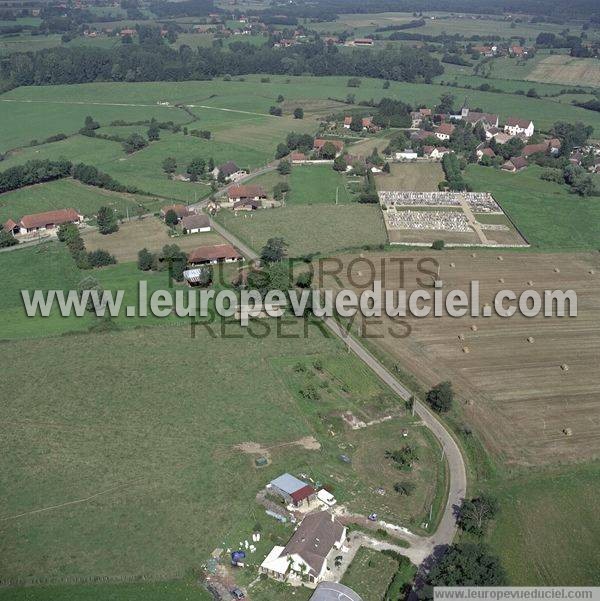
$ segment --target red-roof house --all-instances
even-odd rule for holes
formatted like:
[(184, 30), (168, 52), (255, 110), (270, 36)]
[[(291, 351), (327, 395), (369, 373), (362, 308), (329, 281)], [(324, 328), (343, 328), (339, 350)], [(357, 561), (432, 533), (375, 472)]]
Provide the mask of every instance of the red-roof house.
[(25, 234), (42, 230), (50, 230), (60, 225), (68, 223), (81, 223), (83, 220), (83, 216), (79, 214), (74, 208), (68, 208), (23, 216), (17, 225), (19, 229), (19, 234)]
[(188, 262), (191, 264), (215, 264), (223, 262), (232, 262), (240, 260), (244, 257), (230, 244), (220, 244), (218, 245), (208, 245), (199, 247), (192, 251), (188, 255)]
[(442, 123), (435, 131), (434, 133), (437, 138), (441, 140), (449, 140), (451, 136), (455, 129), (454, 125), (447, 123)]
[(249, 184), (250, 185), (240, 185), (232, 186), (228, 191), (229, 200), (235, 202), (253, 200), (257, 201), (266, 198), (267, 196), (266, 192), (262, 186)]

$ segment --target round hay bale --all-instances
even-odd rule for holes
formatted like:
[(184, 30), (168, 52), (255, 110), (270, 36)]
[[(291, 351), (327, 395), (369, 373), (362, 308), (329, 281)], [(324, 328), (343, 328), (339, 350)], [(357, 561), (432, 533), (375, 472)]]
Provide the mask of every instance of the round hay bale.
[(476, 253), (472, 253), (471, 256), (472, 258), (476, 258), (477, 254), (476, 256)]
[(531, 336), (527, 338), (527, 342), (530, 343), (534, 343), (535, 341), (534, 337)]
[(478, 331), (478, 326), (474, 324), (472, 325), (471, 326), (471, 330), (474, 332)]
[(465, 338), (464, 334), (459, 334), (458, 337), (459, 340), (464, 341), (465, 339)]
[(572, 436), (572, 429), (570, 428), (564, 428), (562, 431), (563, 434), (567, 436)]
[(499, 261), (503, 261), (503, 257), (502, 256), (498, 256), (497, 258)]
[(562, 364), (561, 366), (561, 370), (566, 371), (570, 370), (569, 369), (569, 366), (566, 364)]
[(469, 406), (473, 406), (474, 404), (474, 400), (472, 399), (468, 399), (466, 402), (467, 405)]
[(362, 271), (358, 271), (357, 274), (359, 277), (362, 276)]
[(592, 269), (590, 269), (589, 272), (590, 275), (594, 275), (595, 273), (596, 272)]
[(456, 263), (452, 262), (448, 265), (452, 268), (455, 268), (455, 264)]
[(501, 283), (505, 283), (505, 279), (503, 278), (499, 278), (498, 282)]
[(560, 273), (560, 269), (556, 267), (554, 269), (555, 274), (556, 273)]
[(534, 284), (532, 280), (528, 280), (527, 283), (528, 286), (533, 286), (533, 284)]
[(466, 354), (470, 353), (470, 348), (468, 346), (464, 346), (466, 347), (463, 347), (462, 352)]

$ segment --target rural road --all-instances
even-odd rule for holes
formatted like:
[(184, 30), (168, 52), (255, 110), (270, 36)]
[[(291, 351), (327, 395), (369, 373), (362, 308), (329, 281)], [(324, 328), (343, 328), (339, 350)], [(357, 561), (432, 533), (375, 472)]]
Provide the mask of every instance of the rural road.
[[(398, 533), (399, 537), (405, 538), (411, 546), (407, 548), (399, 547), (397, 551), (410, 558), (413, 563), (419, 565), (432, 554), (436, 547), (451, 544), (457, 531), (454, 510), (460, 505), (466, 494), (467, 481), (465, 464), (460, 449), (452, 436), (430, 410), (423, 404), (417, 401), (414, 410), (440, 443), (448, 465), (448, 496), (438, 528), (430, 537)], [(402, 399), (409, 400), (412, 395), (410, 391), (397, 380), (384, 366), (341, 326), (332, 318), (325, 318), (324, 323), (332, 333), (342, 340), (347, 347)], [(257, 253), (249, 248), (219, 224), (212, 223), (216, 230), (249, 259), (254, 260), (258, 259)]]

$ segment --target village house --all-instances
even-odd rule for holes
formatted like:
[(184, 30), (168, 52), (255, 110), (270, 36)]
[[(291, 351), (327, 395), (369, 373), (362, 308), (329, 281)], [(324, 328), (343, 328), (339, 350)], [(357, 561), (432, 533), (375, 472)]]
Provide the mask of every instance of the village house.
[(336, 149), (336, 156), (342, 152), (344, 145), (341, 140), (334, 140), (322, 139), (318, 138), (314, 140), (313, 149), (320, 152), (326, 144), (331, 143)]
[(421, 108), (416, 111), (410, 112), (411, 120), (411, 127), (416, 128), (420, 126), (425, 119), (431, 119), (432, 113), (431, 109), (425, 108)]
[(442, 158), (446, 154), (452, 152), (451, 150), (445, 147), (441, 146), (442, 147), (436, 147), (427, 145), (423, 147), (423, 155), (424, 157), (437, 160)]
[(61, 225), (68, 223), (80, 224), (84, 219), (74, 208), (68, 208), (23, 216), (17, 223), (10, 218), (4, 225), (4, 230), (15, 235), (23, 235), (35, 232), (50, 231)]
[(232, 186), (228, 191), (228, 197), (231, 202), (247, 201), (252, 200), (257, 201), (268, 198), (266, 192), (262, 186), (250, 184), (248, 185), (240, 185)]
[(188, 207), (182, 204), (173, 204), (161, 208), (160, 213), (161, 218), (164, 220), (168, 212), (171, 211), (175, 213), (179, 222), (183, 218), (194, 213), (188, 209)]
[(552, 154), (556, 154), (560, 149), (560, 140), (556, 139), (552, 139), (546, 140), (537, 144), (531, 144), (524, 146), (522, 152), (522, 156), (527, 157), (537, 153), (545, 153), (549, 152)]
[(308, 506), (316, 499), (317, 493), (313, 487), (289, 474), (285, 473), (272, 481), (267, 486), (268, 490), (283, 499), (286, 504), (296, 507), (300, 507), (304, 505)]
[(130, 36), (134, 36), (137, 33), (135, 29), (126, 28), (121, 30), (119, 35), (122, 37)]
[(491, 148), (487, 147), (483, 148), (480, 148), (476, 150), (476, 154), (479, 161), (485, 156), (491, 159), (495, 158), (496, 154), (495, 153)]
[(201, 265), (223, 263), (228, 263), (238, 261), (244, 257), (230, 244), (219, 244), (217, 245), (208, 245), (199, 247), (192, 251), (188, 255), (188, 262), (192, 265)]
[(294, 533), (285, 547), (275, 546), (267, 556), (260, 566), (259, 571), (264, 574), (279, 581), (291, 581), (299, 584), (304, 583), (310, 586), (319, 583), (324, 580), (328, 570), (328, 564), (333, 559), (333, 555), (341, 548), (346, 537), (346, 528), (331, 514), (326, 511), (322, 511), (306, 515), (298, 528)]
[(486, 130), (492, 128), (497, 128), (499, 124), (499, 115), (495, 114), (472, 111), (467, 107), (462, 106), (460, 118), (464, 121), (473, 125), (480, 123), (483, 125)]
[(525, 47), (518, 45), (514, 45), (509, 47), (509, 55), (516, 58), (523, 58), (527, 56), (528, 55), (528, 51)]
[(525, 168), (528, 164), (527, 159), (523, 157), (512, 157), (501, 166), (502, 170), (510, 172), (515, 172), (520, 171)]
[(434, 135), (440, 140), (444, 141), (448, 141), (455, 129), (454, 125), (446, 123), (442, 123), (434, 132)]
[(496, 55), (498, 48), (496, 45), (478, 45), (472, 47), (472, 51), (486, 57), (491, 57)]
[(290, 159), (293, 165), (294, 164), (301, 164), (307, 161), (308, 160), (307, 155), (301, 152), (295, 151), (290, 154)]
[(534, 124), (532, 120), (514, 118), (510, 117), (504, 126), (504, 131), (512, 136), (522, 135), (528, 138), (532, 136), (534, 132)]
[(181, 220), (181, 226), (184, 234), (191, 234), (203, 232), (211, 232), (211, 227), (210, 220), (208, 216), (204, 214), (192, 214), (183, 217)]
[(221, 165), (215, 167), (212, 172), (214, 179), (218, 178), (221, 173), (226, 181), (236, 181), (242, 177), (246, 175), (246, 172), (238, 167), (233, 161), (229, 161)]
[(496, 143), (501, 144), (499, 145), (505, 144), (515, 136), (504, 132), (499, 132), (495, 134), (494, 133), (493, 139), (494, 139)]

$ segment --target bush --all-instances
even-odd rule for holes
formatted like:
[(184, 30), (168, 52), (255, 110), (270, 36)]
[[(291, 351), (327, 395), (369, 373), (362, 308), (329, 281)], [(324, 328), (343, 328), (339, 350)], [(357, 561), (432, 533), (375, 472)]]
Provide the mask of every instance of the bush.
[(105, 250), (99, 249), (88, 253), (88, 262), (91, 267), (101, 267), (117, 263), (116, 258)]
[(454, 394), (451, 382), (447, 381), (443, 381), (435, 386), (427, 393), (426, 400), (433, 410), (439, 413), (447, 412), (451, 409), (454, 398)]
[(443, 240), (435, 240), (432, 244), (431, 248), (435, 250), (443, 250), (443, 249), (445, 246), (445, 241)]

